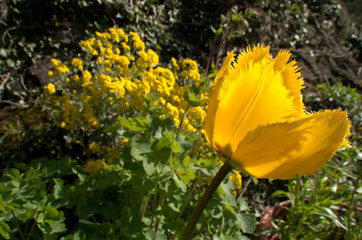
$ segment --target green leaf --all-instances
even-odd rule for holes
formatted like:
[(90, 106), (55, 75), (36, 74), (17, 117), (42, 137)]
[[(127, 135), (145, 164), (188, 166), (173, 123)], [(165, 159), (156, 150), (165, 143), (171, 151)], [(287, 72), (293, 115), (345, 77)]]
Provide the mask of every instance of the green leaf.
[(4, 204), (1, 193), (0, 195), (0, 211), (1, 211), (5, 212), (5, 208)]
[(271, 199), (278, 196), (283, 196), (288, 198), (289, 200), (290, 198), (290, 194), (287, 192), (282, 190), (278, 190), (274, 192), (268, 199)]
[(145, 235), (145, 239), (150, 240), (156, 239), (159, 240), (166, 240), (167, 238), (165, 234), (161, 231), (157, 231), (157, 233), (152, 229), (147, 229)]
[(63, 188), (63, 179), (58, 178), (54, 178), (53, 180), (55, 184), (53, 188), (53, 195), (55, 199), (59, 199), (63, 196), (62, 192)]
[[(174, 147), (178, 152), (179, 148), (177, 148), (178, 145), (173, 138), (174, 137), (167, 136), (165, 137), (163, 137), (157, 140), (156, 146), (154, 148), (154, 157), (155, 161), (159, 161), (163, 162), (167, 161), (170, 157), (172, 152), (172, 147), (174, 146)], [(177, 146), (174, 145), (175, 143)]]
[(52, 222), (48, 222), (49, 225), (51, 229), (51, 234), (56, 233), (62, 232), (67, 230), (66, 227), (66, 226), (63, 222), (59, 221), (56, 221)]
[(186, 90), (188, 91), (185, 91), (184, 95), (184, 99), (191, 105), (189, 106), (195, 107), (200, 106), (202, 102), (201, 98), (195, 94), (196, 93), (189, 91), (191, 90)]
[(0, 223), (0, 234), (3, 238), (8, 239), (10, 239), (10, 234), (8, 233), (11, 233), (10, 227), (4, 222), (2, 220)]
[(25, 170), (24, 171), (28, 169), (27, 165), (24, 163), (15, 163), (14, 166), (15, 167), (21, 170)]
[[(186, 140), (186, 136), (182, 134), (178, 135), (177, 139), (178, 147), (180, 148), (180, 152), (184, 152), (192, 148), (193, 148), (193, 143), (190, 141)], [(176, 152), (175, 149), (174, 152)]]
[(20, 174), (20, 171), (17, 169), (11, 168), (6, 172), (7, 173), (3, 175), (6, 177), (9, 177), (11, 179), (15, 179), (19, 178)]
[(155, 164), (153, 161), (149, 161), (149, 159), (145, 159), (143, 162), (143, 166), (146, 174), (149, 176), (153, 175), (156, 171)]
[(173, 179), (175, 183), (181, 190), (181, 191), (185, 193), (187, 190), (187, 185), (176, 175), (178, 174), (173, 174)]
[(49, 205), (45, 207), (44, 212), (44, 218), (45, 222), (47, 220), (58, 220), (62, 218), (63, 216), (62, 212), (60, 212), (54, 207)]
[(172, 202), (168, 204), (171, 209), (176, 212), (180, 212), (180, 210), (181, 204), (179, 202), (173, 203), (175, 202)]
[(61, 238), (60, 240), (81, 240), (80, 233), (78, 230), (77, 232), (73, 234), (69, 234), (66, 236)]
[(54, 234), (44, 233), (44, 240), (57, 240), (58, 238), (57, 234)]
[(105, 129), (104, 128), (104, 132), (108, 133), (112, 133), (116, 132), (121, 128), (121, 124), (119, 122), (115, 122), (117, 123), (114, 123), (110, 126)]
[(176, 170), (177, 174), (183, 182), (187, 185), (189, 184), (191, 180), (195, 178), (195, 174), (193, 173), (196, 171), (192, 171), (189, 169), (187, 170), (183, 168), (180, 168)]
[(22, 221), (26, 221), (32, 219), (33, 219), (36, 214), (38, 210), (37, 208), (30, 208), (28, 209), (27, 209), (23, 212), (20, 213), (18, 217), (18, 219)]
[(121, 116), (119, 116), (118, 119), (122, 127), (123, 127), (129, 130), (129, 131), (138, 132), (145, 131), (149, 129), (150, 129), (151, 126), (149, 121), (143, 117), (142, 116), (138, 116), (134, 118), (129, 118), (127, 119)]
[(241, 197), (239, 200), (239, 209), (240, 211), (244, 211), (248, 209), (249, 208), (248, 204), (245, 199), (246, 198)]
[(245, 233), (247, 233), (251, 234), (255, 231), (256, 227), (256, 223), (257, 221), (254, 215), (244, 213), (240, 215), (241, 219), (241, 230)]
[(9, 203), (11, 204), (7, 205), (7, 209), (8, 208), (14, 211), (17, 211), (22, 208), (22, 206), (18, 204), (13, 202), (14, 203)]
[(200, 158), (198, 161), (198, 165), (201, 167), (206, 168), (212, 166), (214, 163), (214, 159), (210, 159)]
[(72, 167), (72, 160), (68, 155), (67, 157), (61, 158), (58, 162), (58, 169), (59, 173), (61, 173), (63, 175), (67, 174), (71, 171)]
[(148, 158), (147, 155), (152, 152), (151, 149), (151, 145), (152, 143), (150, 139), (146, 141), (147, 140), (142, 139), (140, 135), (136, 135), (132, 138), (131, 147), (131, 156), (135, 159), (139, 161), (142, 161)]

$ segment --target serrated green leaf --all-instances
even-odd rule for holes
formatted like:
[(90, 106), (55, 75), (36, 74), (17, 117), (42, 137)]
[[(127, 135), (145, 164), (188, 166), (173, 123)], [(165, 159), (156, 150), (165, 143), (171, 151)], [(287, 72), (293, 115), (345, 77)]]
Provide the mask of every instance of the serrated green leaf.
[(240, 211), (244, 211), (248, 209), (249, 208), (248, 204), (245, 199), (246, 198), (241, 197), (240, 199), (239, 197), (239, 209)]
[(163, 137), (159, 139), (158, 139), (156, 144), (154, 154), (154, 158), (156, 161), (160, 161), (164, 162), (164, 161), (168, 160), (171, 155), (172, 151), (172, 141), (167, 137)]
[(49, 225), (51, 229), (51, 234), (56, 233), (62, 232), (66, 230), (66, 226), (63, 222), (59, 221), (55, 221), (53, 222), (48, 222)]
[(54, 207), (49, 205), (48, 206), (47, 205), (43, 211), (44, 213), (44, 218), (45, 222), (47, 220), (59, 220), (62, 216), (61, 212), (57, 212), (59, 211)]
[(176, 172), (177, 172), (177, 174), (182, 181), (187, 185), (190, 183), (191, 179), (193, 179), (195, 175), (194, 174), (192, 171), (187, 171), (187, 170), (183, 168), (179, 168)]
[(165, 137), (163, 137), (159, 139), (158, 140), (156, 147), (156, 151), (161, 150), (167, 148), (171, 148), (172, 143), (170, 139), (171, 138)]
[(129, 118), (127, 119), (123, 117), (119, 116), (118, 119), (122, 127), (123, 127), (130, 131), (137, 132), (144, 131), (148, 130), (151, 126), (149, 121), (143, 117), (139, 116), (134, 118)]
[(247, 233), (251, 234), (255, 231), (256, 227), (256, 223), (257, 221), (254, 215), (244, 213), (240, 215), (241, 225), (241, 229), (243, 233)]
[(200, 106), (202, 102), (201, 98), (195, 94), (196, 93), (189, 91), (191, 90), (186, 90), (188, 91), (185, 91), (184, 95), (184, 99), (191, 105), (189, 106), (195, 107)]
[(148, 158), (147, 155), (152, 152), (151, 149), (151, 144), (152, 144), (150, 140), (146, 141), (147, 140), (142, 139), (140, 135), (136, 135), (132, 138), (131, 147), (131, 156), (135, 159), (139, 161), (142, 161)]
[(210, 159), (200, 158), (198, 161), (198, 165), (201, 167), (206, 168), (212, 166), (214, 163), (214, 159)]
[(23, 212), (20, 215), (19, 213), (18, 219), (22, 221), (26, 221), (34, 218), (35, 214), (37, 213), (38, 209), (34, 208), (30, 208), (32, 209), (27, 209)]
[(155, 164), (153, 161), (148, 161), (148, 159), (146, 159), (143, 161), (143, 165), (145, 173), (149, 176), (153, 175), (156, 171)]
[(187, 190), (187, 185), (175, 174), (173, 174), (173, 179), (175, 183), (177, 186), (178, 187), (182, 190), (181, 191), (185, 193)]
[(58, 178), (54, 178), (53, 180), (55, 184), (53, 188), (53, 195), (55, 199), (58, 199), (62, 197), (63, 196), (62, 192), (63, 188), (63, 179)]

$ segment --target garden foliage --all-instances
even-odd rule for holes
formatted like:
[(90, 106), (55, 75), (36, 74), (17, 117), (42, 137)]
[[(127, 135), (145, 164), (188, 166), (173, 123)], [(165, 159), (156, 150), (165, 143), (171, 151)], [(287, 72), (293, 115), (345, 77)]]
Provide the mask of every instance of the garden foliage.
[[(5, 173), (1, 182), (2, 208), (2, 237), (9, 238), (37, 237), (49, 239), (62, 237), (66, 239), (98, 239), (106, 236), (110, 238), (159, 239), (174, 238), (182, 229), (189, 214), (204, 188), (213, 176), (218, 163), (202, 134), (205, 115), (206, 92), (211, 84), (199, 75), (197, 63), (190, 59), (172, 60), (170, 64), (160, 65), (158, 55), (152, 50), (147, 48), (136, 32), (125, 33), (122, 29), (111, 28), (108, 32), (101, 33), (80, 43), (84, 52), (79, 58), (73, 58), (68, 65), (52, 58), (52, 70), (48, 72), (52, 82), (47, 85), (40, 101), (43, 111), (49, 112), (53, 127), (63, 129), (66, 147), (82, 150), (75, 156), (65, 156), (62, 151), (57, 151), (53, 159), (43, 158), (32, 160), (28, 165), (19, 163)], [(252, 233), (255, 227), (255, 217), (245, 212), (248, 208), (244, 203), (241, 213), (234, 194), (241, 188), (241, 175), (236, 171), (225, 181), (207, 210), (204, 221), (198, 228), (202, 235), (224, 235), (240, 237), (245, 233)]]

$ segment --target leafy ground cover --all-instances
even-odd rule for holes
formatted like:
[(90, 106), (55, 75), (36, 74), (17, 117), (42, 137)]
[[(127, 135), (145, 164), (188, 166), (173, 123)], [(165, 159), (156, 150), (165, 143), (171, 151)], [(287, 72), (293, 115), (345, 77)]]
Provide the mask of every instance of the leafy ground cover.
[(360, 54), (361, 42), (358, 26), (348, 17), (346, 3), (335, 1), (247, 1), (242, 4), (219, 1), (143, 1), (31, 1), (12, 0), (0, 2), (0, 31), (2, 35), (0, 51), (0, 103), (1, 107), (0, 164), (2, 171), (0, 183), (0, 236), (6, 239), (174, 239), (179, 235), (202, 193), (219, 168), (221, 160), (208, 145), (203, 134), (203, 125), (210, 87), (225, 54), (230, 50), (239, 50), (249, 44), (262, 43), (271, 44), (273, 54), (281, 48), (289, 49), (302, 67), (302, 73), (306, 82), (305, 101), (309, 110), (340, 108), (348, 110), (352, 124), (351, 147), (340, 150), (335, 157), (313, 176), (297, 177), (289, 181), (257, 180), (235, 171), (222, 184), (209, 204), (198, 224), (194, 239), (361, 239), (361, 106)]

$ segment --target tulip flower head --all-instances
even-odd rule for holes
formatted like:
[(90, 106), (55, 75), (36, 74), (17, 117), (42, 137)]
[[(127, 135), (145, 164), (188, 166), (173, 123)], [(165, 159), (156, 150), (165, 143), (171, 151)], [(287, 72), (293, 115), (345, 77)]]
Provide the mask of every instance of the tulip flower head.
[(274, 59), (269, 56), (270, 46), (258, 45), (244, 51), (234, 59), (234, 53), (230, 51), (214, 82), (210, 95), (210, 100), (205, 125), (205, 131), (207, 139), (214, 149), (235, 167), (252, 176), (259, 178), (289, 179), (298, 174), (302, 175), (312, 173), (328, 161), (331, 157), (346, 141), (346, 136), (349, 132), (350, 122), (345, 111), (337, 110), (326, 110), (314, 113), (306, 113), (300, 90), (305, 87), (295, 60), (288, 63), (291, 53), (282, 49)]

